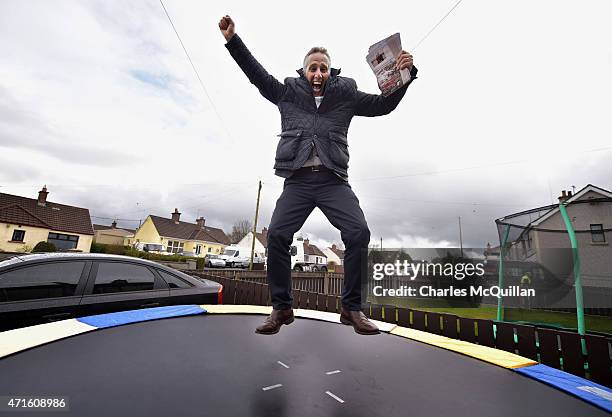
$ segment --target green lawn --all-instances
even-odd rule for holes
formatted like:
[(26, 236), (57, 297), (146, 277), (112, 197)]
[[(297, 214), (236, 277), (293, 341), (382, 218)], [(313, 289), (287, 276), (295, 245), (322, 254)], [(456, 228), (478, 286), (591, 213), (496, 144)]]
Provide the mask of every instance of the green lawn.
[[(577, 329), (577, 322), (576, 315), (572, 313), (517, 309), (506, 309), (504, 313), (504, 320), (512, 322), (522, 322), (534, 324), (544, 324), (566, 328)], [(497, 311), (497, 307), (463, 308), (437, 308), (423, 308), (421, 309), (427, 311), (444, 312), (454, 314), (461, 317), (491, 319), (496, 319)], [(592, 331), (603, 332), (612, 334), (612, 317), (585, 315), (585, 323), (587, 331)]]
[[(572, 313), (555, 312), (538, 310), (512, 309), (506, 308), (504, 314), (504, 320), (512, 322), (522, 322), (534, 324), (543, 324), (571, 329), (577, 329), (577, 324), (576, 315)], [(418, 310), (453, 314), (461, 317), (487, 319), (496, 319), (497, 311), (496, 306), (482, 306), (474, 308), (465, 308), (451, 307), (442, 302), (435, 302), (441, 300), (420, 300), (418, 305), (410, 305), (407, 303), (398, 307), (412, 308)], [(612, 334), (612, 317), (585, 315), (586, 330)], [(377, 300), (373, 299), (372, 302), (377, 304)]]

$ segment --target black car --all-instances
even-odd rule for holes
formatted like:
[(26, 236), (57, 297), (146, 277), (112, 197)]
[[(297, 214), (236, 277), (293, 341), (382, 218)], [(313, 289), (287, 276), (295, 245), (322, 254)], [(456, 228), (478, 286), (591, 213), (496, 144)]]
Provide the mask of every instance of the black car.
[(50, 253), (14, 257), (0, 262), (0, 331), (58, 320), (104, 313), (162, 306), (188, 304), (216, 304), (221, 302), (222, 286), (215, 282), (190, 276), (179, 271), (151, 261), (125, 256), (100, 254)]

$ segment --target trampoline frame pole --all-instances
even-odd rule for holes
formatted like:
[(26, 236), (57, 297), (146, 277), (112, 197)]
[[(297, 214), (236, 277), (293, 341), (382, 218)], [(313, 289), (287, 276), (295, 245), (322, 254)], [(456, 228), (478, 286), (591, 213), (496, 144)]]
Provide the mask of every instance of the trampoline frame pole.
[[(583, 296), (581, 280), (580, 265), (580, 260), (579, 256), (577, 238), (569, 217), (564, 203), (563, 202), (558, 205), (565, 224), (569, 237), (572, 249), (574, 268), (575, 287), (578, 333), (583, 336), (585, 335), (585, 322), (584, 315)], [(584, 338), (581, 338), (583, 354), (586, 351)]]
[[(498, 274), (498, 285), (500, 289), (503, 288), (504, 282), (504, 267), (503, 263), (504, 249), (506, 245), (509, 234), (510, 229), (510, 225), (506, 224), (500, 247), (500, 252)], [(501, 295), (498, 299), (497, 314), (496, 321), (503, 321), (503, 298)]]

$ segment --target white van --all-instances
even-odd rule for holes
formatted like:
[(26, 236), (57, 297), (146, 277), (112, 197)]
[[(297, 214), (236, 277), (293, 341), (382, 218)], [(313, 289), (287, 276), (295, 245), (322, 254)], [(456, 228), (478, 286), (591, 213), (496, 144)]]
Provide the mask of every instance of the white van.
[[(219, 255), (219, 258), (224, 260), (226, 267), (231, 268), (239, 267), (242, 268), (248, 268), (250, 264), (251, 258), (251, 249), (249, 248), (232, 245), (227, 247), (226, 247), (221, 255)], [(256, 252), (254, 255), (253, 263), (260, 263), (264, 262), (264, 258)]]

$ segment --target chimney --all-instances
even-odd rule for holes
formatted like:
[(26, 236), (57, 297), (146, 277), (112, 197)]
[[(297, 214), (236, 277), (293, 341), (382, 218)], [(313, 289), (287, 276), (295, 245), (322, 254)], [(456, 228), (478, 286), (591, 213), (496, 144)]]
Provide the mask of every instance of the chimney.
[(118, 228), (117, 227), (117, 223), (116, 220), (113, 220), (112, 225), (111, 223), (111, 228), (114, 229)]
[(265, 227), (263, 227), (261, 233), (264, 239), (267, 239), (268, 229)]
[(336, 244), (332, 244), (331, 250), (332, 249), (333, 251), (337, 250)]
[(175, 224), (179, 224), (180, 217), (181, 213), (180, 212), (179, 213), (177, 208), (176, 207), (174, 213), (172, 213), (172, 220), (173, 220)]
[(305, 246), (309, 246), (309, 240), (308, 238), (304, 240), (304, 244)]
[(199, 217), (201, 218), (196, 219), (196, 223), (198, 227), (203, 229), (205, 225), (205, 219), (203, 217)]
[(571, 198), (573, 194), (571, 190), (570, 192), (569, 189), (567, 192), (568, 198)]
[(558, 197), (559, 202), (563, 202), (567, 200), (570, 197), (567, 194), (566, 190), (562, 190), (562, 194)]
[(46, 201), (48, 193), (46, 186), (45, 184), (42, 189), (38, 193), (38, 203), (36, 203), (40, 206), (46, 206)]

